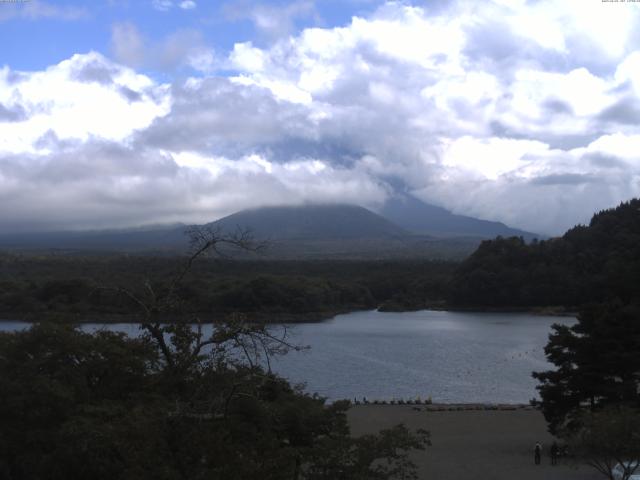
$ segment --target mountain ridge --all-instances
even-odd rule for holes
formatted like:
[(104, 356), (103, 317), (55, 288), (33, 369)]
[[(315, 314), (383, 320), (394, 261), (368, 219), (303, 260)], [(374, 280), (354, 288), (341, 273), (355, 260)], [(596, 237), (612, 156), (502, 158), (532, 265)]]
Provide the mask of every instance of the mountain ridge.
[(288, 239), (330, 239), (394, 237), (408, 236), (409, 232), (387, 219), (361, 206), (346, 204), (309, 204), (300, 206), (274, 206), (243, 210), (222, 218), (207, 225), (217, 227), (225, 231), (231, 231), (237, 228), (249, 227), (256, 238)]
[(426, 234), (439, 237), (462, 236), (476, 236), (486, 238), (492, 238), (498, 236), (509, 237), (513, 236), (522, 237), (528, 241), (545, 237), (535, 233), (513, 228), (506, 225), (504, 223), (455, 214), (441, 207), (426, 203), (411, 195), (399, 194), (389, 199), (380, 210), (380, 214), (403, 228), (416, 234)]
[[(413, 232), (396, 224), (391, 220), (360, 206), (345, 204), (309, 204), (298, 206), (274, 206), (243, 210), (204, 225), (228, 234), (244, 229), (250, 230), (257, 241), (267, 241), (270, 246), (266, 258), (320, 259), (325, 258), (440, 258), (444, 259), (461, 258), (471, 253), (479, 244), (482, 239), (491, 237), (470, 234), (463, 229), (450, 236), (434, 236)], [(161, 253), (179, 253), (187, 250), (188, 240), (186, 233), (190, 225), (173, 225), (165, 228), (155, 226), (151, 228), (73, 232), (50, 232), (39, 234), (17, 234), (0, 236), (0, 248), (18, 249), (75, 251), (80, 250)], [(444, 212), (441, 216), (453, 215), (440, 208)]]

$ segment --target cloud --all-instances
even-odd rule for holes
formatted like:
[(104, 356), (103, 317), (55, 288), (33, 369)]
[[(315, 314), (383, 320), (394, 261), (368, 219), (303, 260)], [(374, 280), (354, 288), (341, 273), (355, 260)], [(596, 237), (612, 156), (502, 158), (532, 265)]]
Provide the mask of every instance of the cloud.
[(590, 175), (585, 174), (563, 173), (536, 177), (531, 182), (536, 185), (580, 185), (597, 182), (597, 179)]
[(3, 2), (0, 6), (0, 21), (15, 19), (37, 20), (42, 19), (51, 19), (69, 21), (84, 19), (89, 17), (89, 12), (86, 8), (69, 5), (56, 5), (40, 0), (31, 0), (22, 2)]
[(189, 67), (197, 71), (206, 72), (213, 70), (219, 61), (211, 48), (206, 46), (202, 33), (193, 29), (183, 29), (175, 31), (159, 41), (152, 41), (145, 37), (132, 22), (120, 22), (112, 25), (111, 49), (116, 60), (128, 66), (136, 68), (145, 68), (171, 72), (185, 67)]
[(144, 63), (146, 54), (146, 49), (143, 38), (135, 25), (130, 22), (115, 23), (112, 28), (111, 47), (114, 56), (118, 61), (130, 66), (139, 67)]
[(630, 125), (640, 125), (640, 99), (633, 96), (628, 97), (625, 97), (617, 101), (612, 105), (604, 110), (598, 115), (598, 119), (601, 120)]
[(21, 105), (17, 105), (10, 107), (0, 104), (0, 122), (14, 122), (21, 121), (26, 119), (26, 113), (24, 109)]
[[(556, 0), (470, 2), (461, 0), (423, 8), (402, 2), (388, 2), (367, 16), (356, 16), (347, 24), (330, 28), (312, 27), (295, 32), (295, 20), (315, 12), (304, 2), (296, 2), (272, 28), (265, 23), (266, 42), (239, 41), (225, 54), (213, 50), (198, 30), (183, 29), (155, 42), (148, 39), (131, 23), (114, 24), (112, 35), (113, 62), (96, 53), (82, 54), (38, 72), (16, 72), (6, 67), (0, 71), (0, 216), (12, 225), (110, 226), (170, 221), (207, 221), (245, 207), (314, 201), (354, 202), (375, 209), (398, 189), (457, 212), (547, 234), (557, 234), (576, 223), (587, 221), (593, 212), (640, 194), (640, 53), (635, 48), (632, 26), (640, 21), (638, 7)], [(165, 84), (136, 72), (136, 68), (174, 72), (188, 65), (202, 72), (194, 78), (181, 78)], [(280, 13), (261, 4), (234, 14), (255, 21), (257, 11)], [(600, 18), (619, 21), (607, 44)], [(225, 11), (233, 16), (236, 3)]]
[[(167, 88), (155, 85), (149, 78), (108, 60), (100, 54), (92, 52), (84, 55), (76, 55), (71, 58), (40, 72), (26, 73), (16, 76), (7, 68), (0, 70), (0, 102), (13, 118), (11, 122), (0, 122), (0, 152), (13, 154), (34, 153), (41, 150), (38, 142), (45, 135), (52, 134), (61, 140), (74, 140), (87, 141), (92, 138), (101, 138), (117, 141), (125, 141), (135, 130), (147, 127), (154, 118), (167, 112), (170, 101), (166, 93)], [(131, 96), (135, 96), (137, 101), (132, 101)], [(46, 154), (49, 150), (45, 148), (42, 153)]]
[(180, 1), (166, 0), (153, 0), (152, 3), (153, 8), (157, 10), (165, 12), (177, 7), (183, 10), (191, 10), (197, 8), (197, 3), (193, 0), (184, 0)]
[(225, 4), (223, 10), (226, 17), (232, 21), (243, 20), (250, 20), (258, 31), (270, 38), (279, 38), (291, 34), (293, 31), (297, 20), (310, 18), (319, 23), (320, 19), (313, 0), (300, 0), (289, 2), (284, 5), (275, 5), (267, 3), (258, 3), (245, 0), (236, 0), (236, 1)]
[(287, 142), (294, 138), (303, 139), (314, 134), (312, 121), (308, 117), (309, 111), (295, 104), (278, 102), (267, 89), (251, 86), (238, 85), (228, 79), (220, 78), (187, 81), (183, 84), (174, 84), (172, 88), (172, 106), (170, 114), (157, 118), (149, 127), (137, 133), (137, 140), (144, 144), (171, 151), (195, 151), (203, 153), (211, 153), (241, 155), (254, 149), (265, 150), (274, 145)]

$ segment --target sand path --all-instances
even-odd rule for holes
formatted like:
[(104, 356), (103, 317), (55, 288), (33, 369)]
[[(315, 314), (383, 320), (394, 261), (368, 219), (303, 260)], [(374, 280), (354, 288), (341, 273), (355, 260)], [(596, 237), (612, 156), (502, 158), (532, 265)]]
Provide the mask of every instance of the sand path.
[[(431, 432), (432, 446), (415, 454), (414, 459), (420, 470), (420, 478), (427, 480), (595, 480), (603, 477), (587, 466), (578, 466), (562, 461), (556, 466), (550, 466), (549, 448), (553, 440), (547, 432), (544, 419), (540, 411), (528, 409), (507, 410), (427, 411), (422, 406), (419, 411), (411, 406), (396, 406), (367, 405), (353, 407), (348, 415), (353, 434), (371, 433), (401, 423), (413, 428), (425, 428)], [(544, 448), (541, 465), (535, 465), (533, 459), (533, 448), (536, 441), (542, 442)]]

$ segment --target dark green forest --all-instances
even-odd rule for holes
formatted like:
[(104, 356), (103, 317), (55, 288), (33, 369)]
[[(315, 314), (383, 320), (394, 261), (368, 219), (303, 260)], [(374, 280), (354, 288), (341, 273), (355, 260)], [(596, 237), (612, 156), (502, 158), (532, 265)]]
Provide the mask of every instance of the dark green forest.
[[(640, 202), (636, 199), (594, 215), (589, 225), (573, 227), (561, 237), (527, 243), (521, 237), (499, 238), (483, 242), (473, 254), (461, 263), (423, 260), (301, 260), (297, 261), (204, 259), (194, 267), (193, 275), (182, 285), (182, 309), (210, 319), (232, 312), (247, 313), (271, 321), (314, 321), (337, 313), (361, 309), (406, 310), (430, 308), (521, 309), (556, 307), (573, 310), (586, 303), (617, 299), (626, 304), (640, 297)], [(160, 292), (183, 262), (181, 256), (24, 254), (6, 253), (0, 255), (0, 313), (4, 318), (21, 319), (56, 318), (62, 320), (121, 319), (132, 312), (132, 303), (110, 291), (108, 287), (123, 286), (134, 289), (145, 278)]]
[[(69, 479), (155, 479), (174, 480), (203, 478), (225, 480), (267, 479), (276, 480), (327, 480), (416, 479), (416, 467), (409, 459), (408, 452), (428, 446), (428, 432), (413, 432), (400, 425), (373, 435), (351, 438), (346, 417), (348, 400), (327, 405), (322, 398), (305, 393), (255, 364), (262, 348), (273, 353), (282, 347), (264, 329), (238, 322), (221, 324), (210, 338), (204, 338), (185, 324), (161, 326), (147, 322), (145, 333), (136, 339), (110, 332), (87, 333), (69, 325), (42, 322), (23, 332), (0, 333), (0, 392), (0, 446), (0, 479), (12, 480)], [(230, 346), (246, 345), (247, 358), (243, 361), (228, 353)]]
[[(456, 264), (447, 262), (425, 261), (282, 261), (223, 260), (208, 258), (194, 265), (192, 274), (181, 286), (181, 309), (212, 320), (231, 311), (252, 314), (273, 321), (298, 321), (317, 320), (339, 312), (376, 308), (415, 309), (442, 304), (446, 296), (447, 284)], [(0, 257), (0, 313), (6, 318), (77, 320), (83, 321), (97, 318), (101, 320), (118, 319), (131, 313), (135, 308), (128, 299), (114, 293), (108, 287), (139, 288), (146, 278), (155, 290), (162, 291), (185, 260), (180, 257), (125, 256), (66, 256), (5, 254)]]
[(640, 200), (634, 199), (613, 209), (605, 210), (595, 214), (587, 226), (580, 225), (569, 230), (561, 237), (543, 241), (534, 241), (528, 244), (520, 238), (499, 238), (483, 242), (476, 251), (457, 268), (449, 286), (449, 300), (451, 305), (457, 306), (470, 305), (484, 307), (527, 307), (556, 306), (577, 307), (586, 303), (615, 299), (627, 303), (640, 299)]

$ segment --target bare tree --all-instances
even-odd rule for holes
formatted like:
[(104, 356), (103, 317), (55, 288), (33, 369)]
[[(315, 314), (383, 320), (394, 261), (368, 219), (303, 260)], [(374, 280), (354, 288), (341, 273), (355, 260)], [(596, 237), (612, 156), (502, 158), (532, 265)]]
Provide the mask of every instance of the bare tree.
[(245, 362), (251, 367), (255, 367), (261, 359), (265, 359), (267, 370), (271, 370), (270, 356), (283, 354), (292, 349), (298, 350), (302, 348), (289, 342), (287, 329), (283, 325), (278, 333), (263, 323), (250, 322), (243, 314), (232, 314), (211, 325), (211, 334), (205, 335), (201, 318), (197, 315), (167, 322), (167, 317), (183, 315), (179, 308), (181, 300), (180, 289), (198, 259), (210, 255), (218, 257), (228, 257), (231, 253), (239, 251), (259, 253), (266, 248), (266, 244), (255, 241), (249, 230), (238, 229), (232, 234), (223, 233), (220, 229), (207, 226), (195, 226), (187, 231), (190, 241), (189, 253), (183, 265), (174, 275), (165, 289), (157, 290), (149, 279), (143, 280), (143, 290), (136, 292), (130, 288), (121, 287), (99, 287), (103, 289), (114, 291), (127, 298), (138, 307), (141, 316), (140, 328), (153, 339), (162, 354), (162, 359), (169, 369), (182, 371), (195, 364), (201, 354), (206, 351), (213, 355), (227, 355), (230, 348), (241, 353)]

